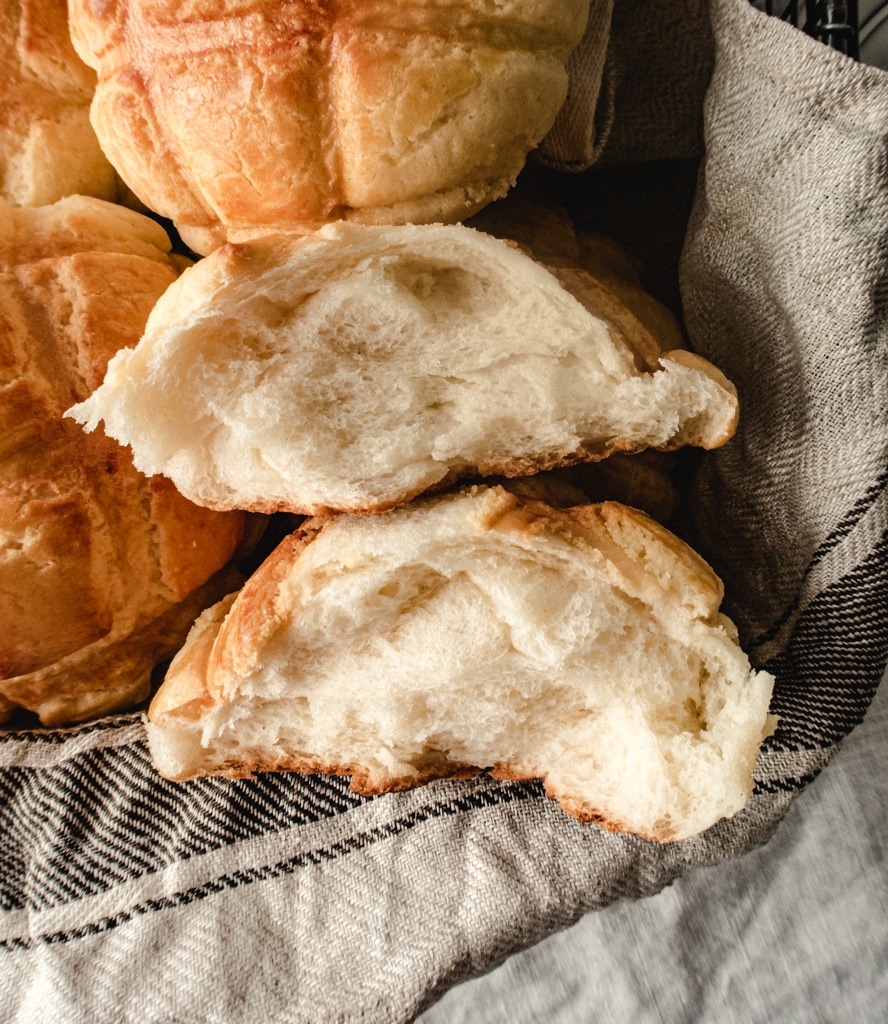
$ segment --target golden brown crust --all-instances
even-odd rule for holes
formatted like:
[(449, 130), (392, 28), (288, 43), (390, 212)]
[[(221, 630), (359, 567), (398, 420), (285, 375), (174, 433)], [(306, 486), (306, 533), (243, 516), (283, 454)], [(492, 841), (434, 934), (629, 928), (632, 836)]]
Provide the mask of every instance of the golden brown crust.
[(588, 11), (588, 0), (548, 0), (492, 6), (469, 0), (459, 9), (437, 3), (278, 3), (274, 0), (177, 4), (175, 10), (162, 0), (119, 0), (113, 5), (71, 0), (71, 32), (80, 56), (99, 72), (92, 117), (105, 151), (138, 195), (153, 209), (173, 219), (188, 244), (206, 254), (227, 240), (248, 240), (274, 229), (307, 233), (336, 218), (388, 223), (460, 220), (509, 189), (529, 152), (549, 130), (566, 93), (565, 60), (582, 35)]
[(222, 624), (219, 637), (208, 660), (207, 669), (208, 689), (215, 700), (224, 699), (226, 694), (215, 681), (227, 678), (229, 673), (244, 674), (254, 665), (262, 649), (281, 621), (277, 608), (279, 584), (286, 578), (290, 565), (308, 542), (299, 531), (281, 543), (252, 576), (241, 592), (237, 606)]
[(168, 605), (154, 618), (143, 617), (130, 632), (109, 632), (98, 640), (32, 672), (0, 680), (0, 695), (15, 706), (37, 712), (42, 724), (52, 727), (81, 722), (140, 704), (149, 696), (151, 671), (159, 664), (171, 658), (181, 647), (195, 619), (203, 609), (242, 584), (243, 578), (234, 566), (226, 566), (176, 604)]
[(0, 128), (0, 196), (15, 204), (30, 206), (45, 204), (74, 193), (93, 195), (110, 200), (117, 199), (120, 189), (119, 179), (101, 150), (89, 120), (89, 107), (96, 81), (94, 71), (82, 62), (74, 50), (68, 33), (67, 0), (0, 0), (0, 108), (3, 112)]
[(173, 669), (153, 699), (148, 712), (149, 720), (159, 720), (170, 713), (195, 720), (216, 702), (225, 700), (226, 692), (222, 682), (228, 672), (248, 672), (263, 643), (279, 623), (276, 608), (278, 585), (285, 579), (302, 551), (324, 524), (323, 519), (306, 522), (283, 540), (238, 590), (204, 612), (196, 622), (187, 642), (177, 655)]
[(171, 254), (171, 243), (167, 234), (157, 222), (132, 210), (88, 196), (68, 196), (50, 205), (25, 209), (19, 209), (0, 199), (0, 265), (20, 266), (47, 258), (58, 258), (89, 253), (114, 253), (136, 256), (165, 265), (178, 274), (181, 270), (178, 257)]
[[(102, 379), (109, 358), (122, 346), (136, 344), (155, 300), (176, 277), (174, 266), (156, 246), (151, 258), (133, 254), (149, 247), (155, 231), (99, 202), (73, 202), (35, 211), (0, 209), (0, 218), (28, 241), (20, 247), (8, 240), (0, 257), (0, 317), (5, 324), (0, 350), (0, 523), (4, 549), (0, 569), (0, 690), (4, 700), (37, 712), (46, 724), (59, 724), (118, 709), (144, 697), (151, 668), (174, 652), (203, 603), (222, 595), (210, 580), (231, 557), (245, 532), (243, 513), (216, 514), (184, 500), (167, 480), (147, 479), (135, 470), (129, 452), (99, 431), (89, 435), (63, 414), (72, 402), (86, 398)], [(77, 252), (72, 233), (84, 218), (90, 225), (81, 245), (95, 238), (104, 251)], [(126, 224), (138, 228), (129, 239)]]

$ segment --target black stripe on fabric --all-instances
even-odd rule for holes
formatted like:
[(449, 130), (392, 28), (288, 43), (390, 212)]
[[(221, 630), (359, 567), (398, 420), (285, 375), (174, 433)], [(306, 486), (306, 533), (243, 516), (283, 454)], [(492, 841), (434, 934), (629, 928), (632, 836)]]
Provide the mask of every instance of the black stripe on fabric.
[(83, 752), (58, 766), (45, 769), (15, 768), (0, 772), (0, 909), (45, 908), (104, 892), (126, 881), (235, 842), (309, 822), (330, 818), (367, 800), (349, 791), (347, 778), (319, 775), (306, 777), (269, 772), (248, 780), (202, 779), (182, 784), (163, 780), (153, 768), (145, 742)]
[(787, 648), (763, 667), (777, 678), (771, 709), (780, 719), (776, 733), (766, 741), (766, 750), (818, 749), (837, 743), (863, 720), (888, 662), (888, 534), (856, 569), (821, 592), (799, 617)]
[(797, 596), (768, 630), (763, 633), (750, 644), (750, 650), (754, 650), (773, 640), (798, 609), (801, 597), (803, 583), (813, 570), (839, 543), (846, 538), (878, 499), (888, 483), (888, 469), (886, 469), (844, 516), (837, 526), (831, 531), (827, 537), (813, 552), (799, 585)]
[[(116, 885), (235, 842), (337, 815), (364, 802), (348, 790), (348, 779), (323, 776), (307, 777), (269, 773), (250, 780), (203, 779), (186, 784), (167, 783), (154, 770), (144, 743), (88, 750), (51, 769), (12, 768), (0, 773), (0, 907), (11, 910), (49, 908), (107, 891)], [(781, 719), (777, 730), (767, 742), (766, 750), (817, 749), (835, 744), (863, 719), (888, 660), (888, 537), (884, 537), (874, 552), (848, 575), (822, 591), (799, 618), (786, 649), (765, 666), (777, 679), (772, 709)], [(802, 789), (807, 779), (770, 783), (781, 791)]]
[(428, 805), (392, 821), (315, 850), (298, 853), (283, 861), (244, 871), (237, 871), (159, 899), (145, 900), (115, 915), (69, 930), (43, 934), (38, 936), (0, 941), (0, 949), (13, 951), (33, 948), (38, 945), (55, 945), (101, 934), (149, 913), (183, 906), (219, 893), (240, 888), (247, 885), (292, 874), (303, 867), (329, 862), (409, 831), (434, 818), (443, 818), (470, 811), (544, 796), (541, 784), (535, 780), (530, 782), (504, 783), (495, 788)]
[(799, 586), (799, 592), (790, 604), (768, 630), (749, 644), (749, 650), (753, 651), (773, 640), (797, 611), (800, 605), (802, 584), (813, 567), (810, 562)]
[(884, 471), (845, 515), (839, 523), (813, 553), (811, 563), (816, 564), (846, 537), (847, 537), (888, 485), (888, 465)]
[(767, 794), (790, 794), (803, 790), (821, 774), (819, 770), (800, 776), (788, 776), (780, 779), (756, 780), (753, 792), (758, 795)]

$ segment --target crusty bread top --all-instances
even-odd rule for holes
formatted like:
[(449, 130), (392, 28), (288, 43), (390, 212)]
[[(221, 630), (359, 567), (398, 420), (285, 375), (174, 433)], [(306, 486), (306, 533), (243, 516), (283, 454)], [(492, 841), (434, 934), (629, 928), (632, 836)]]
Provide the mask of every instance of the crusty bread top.
[(59, 724), (122, 708), (147, 695), (147, 677), (155, 663), (172, 654), (196, 614), (239, 576), (228, 575), (214, 587), (207, 583), (229, 561), (244, 532), (243, 514), (216, 514), (186, 501), (166, 478), (149, 479), (137, 472), (127, 451), (100, 432), (88, 436), (62, 414), (74, 398), (86, 398), (103, 379), (108, 361), (119, 347), (137, 342), (153, 304), (178, 275), (165, 233), (146, 218), (95, 199), (75, 197), (46, 208), (13, 208), (0, 199), (0, 690), (5, 704), (34, 710), (48, 724)]
[(478, 474), (515, 476), (645, 447), (716, 446), (730, 438), (737, 420), (737, 394), (717, 369), (691, 353), (675, 351), (659, 359), (655, 340), (627, 312), (622, 321), (594, 308), (599, 296), (590, 278), (562, 271), (580, 299), (518, 248), (467, 227), (434, 225), (375, 228), (339, 223), (304, 239), (280, 236), (241, 246), (226, 246), (184, 273), (157, 303), (138, 348), (115, 356), (103, 386), (70, 413), (90, 430), (102, 419), (108, 433), (133, 449), (135, 462), (144, 472), (166, 474), (190, 499), (210, 507), (319, 514), (331, 510), (367, 512), (403, 504), (422, 492)]
[(186, 263), (172, 252), (170, 239), (162, 227), (152, 219), (125, 207), (88, 196), (72, 195), (50, 205), (19, 209), (0, 199), (0, 264), (12, 266), (81, 253), (115, 253), (134, 256), (165, 265), (178, 274)]
[(17, 205), (33, 206), (52, 203), (65, 195), (79, 193), (115, 200), (121, 183), (101, 149), (88, 117), (96, 79), (94, 71), (81, 61), (72, 46), (68, 29), (67, 0), (0, 0), (0, 196)]
[(130, 186), (150, 208), (174, 220), (186, 243), (204, 255), (225, 241), (242, 241), (276, 230), (309, 231), (338, 218), (385, 224), (461, 219), (509, 189), (529, 153), (551, 127), (567, 91), (566, 58), (581, 37), (588, 14), (588, 0), (520, 0), (491, 4), (481, 0), (401, 2), (278, 0), (118, 0), (113, 4), (71, 0), (71, 33), (79, 53), (99, 74), (91, 116), (105, 151)]
[(202, 615), (149, 708), (150, 749), (161, 772), (174, 779), (275, 769), (352, 774), (352, 787), (370, 795), (487, 768), (502, 778), (546, 777), (547, 789), (574, 816), (663, 841), (687, 836), (740, 809), (751, 791), (751, 773), (759, 745), (772, 723), (767, 714), (772, 679), (750, 670), (731, 623), (720, 613), (721, 583), (702, 558), (644, 514), (613, 503), (558, 509), (497, 488), (475, 487), (376, 516), (316, 518), (283, 543), (241, 590)]

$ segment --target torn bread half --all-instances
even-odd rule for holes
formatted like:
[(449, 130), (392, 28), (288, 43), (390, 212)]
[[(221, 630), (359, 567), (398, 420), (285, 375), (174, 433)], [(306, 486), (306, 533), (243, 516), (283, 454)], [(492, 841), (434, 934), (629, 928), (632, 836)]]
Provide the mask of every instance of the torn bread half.
[(719, 612), (722, 584), (700, 556), (644, 514), (614, 502), (557, 509), (497, 487), (477, 486), (375, 516), (315, 518), (285, 541), (240, 591), (201, 615), (150, 707), (148, 733), (153, 758), (162, 775), (178, 781), (213, 774), (237, 777), (268, 769), (352, 775), (352, 789), (370, 795), (409, 788), (436, 778), (468, 776), (486, 768), (502, 779), (544, 778), (548, 792), (574, 817), (663, 842), (691, 836), (743, 807), (752, 789), (751, 775), (760, 744), (774, 724), (768, 713), (773, 677), (751, 669), (730, 621)]
[(403, 505), (420, 493), (479, 475), (515, 476), (650, 447), (719, 446), (731, 436), (737, 423), (737, 392), (715, 367), (687, 350), (661, 354), (654, 338), (627, 311), (615, 319), (593, 278), (579, 270), (555, 276), (512, 244), (463, 226), (361, 227), (340, 222), (303, 239), (281, 236), (242, 246), (225, 246), (184, 273), (157, 303), (138, 347), (116, 355), (99, 390), (68, 413), (91, 431), (103, 420), (106, 432), (132, 448), (135, 464), (145, 473), (166, 475), (192, 500), (211, 508), (324, 514), (331, 511), (372, 512)]

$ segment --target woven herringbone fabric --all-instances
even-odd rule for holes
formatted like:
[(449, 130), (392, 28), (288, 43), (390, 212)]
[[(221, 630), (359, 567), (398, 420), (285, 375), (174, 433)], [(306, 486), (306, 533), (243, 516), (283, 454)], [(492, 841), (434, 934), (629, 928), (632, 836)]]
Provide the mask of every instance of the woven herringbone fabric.
[[(717, 0), (701, 36), (713, 44), (684, 47), (672, 2), (648, 0), (648, 15), (672, 27), (661, 38), (682, 81), (699, 80), (701, 54), (707, 51), (712, 78), (702, 114), (698, 95), (671, 96), (665, 143), (657, 146), (655, 109), (663, 96), (620, 92), (620, 36), (628, 8), (619, 2), (599, 8), (613, 32), (607, 57), (587, 40), (592, 77), (575, 88), (570, 121), (545, 157), (573, 170), (596, 158), (595, 125), (608, 124), (611, 143), (633, 123), (649, 135), (623, 150), (633, 160), (705, 154), (681, 261), (681, 299), (692, 342), (738, 384), (742, 407), (741, 432), (726, 448), (703, 457), (693, 493), (697, 541), (725, 578), (729, 604), (756, 662), (774, 671), (780, 727), (759, 758), (756, 792), (745, 811), (686, 842), (661, 846), (574, 822), (534, 784), (498, 783), (485, 777), (366, 800), (349, 793), (345, 780), (283, 776), (171, 785), (153, 774), (138, 716), (123, 717), (73, 731), (0, 736), (0, 1019), (15, 1024), (259, 1024), (408, 1021), (450, 986), (599, 907), (656, 892), (684, 871), (741, 854), (769, 838), (794, 795), (823, 768), (870, 701), (888, 653), (888, 563), (885, 490), (888, 461), (888, 168), (888, 75), (852, 63), (738, 0)], [(574, 196), (595, 190), (595, 169), (588, 178), (546, 178)], [(629, 188), (626, 224), (645, 205)]]
[(774, 707), (783, 720), (771, 748), (822, 747), (837, 741), (861, 720), (884, 666), (888, 641), (888, 306), (888, 161), (888, 73), (853, 63), (783, 24), (735, 3), (715, 6), (718, 71), (706, 100), (707, 152), (683, 256), (681, 279), (685, 319), (693, 344), (739, 384), (742, 423), (735, 441), (703, 461), (695, 492), (699, 546), (730, 585), (727, 607), (738, 623), (746, 650), (779, 677)]
[(622, 165), (699, 156), (702, 152), (702, 102), (713, 68), (713, 42), (707, 0), (591, 0), (589, 30), (570, 60), (571, 91), (549, 136), (544, 141), (537, 156), (548, 166), (564, 170), (581, 171), (593, 165)]

